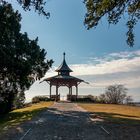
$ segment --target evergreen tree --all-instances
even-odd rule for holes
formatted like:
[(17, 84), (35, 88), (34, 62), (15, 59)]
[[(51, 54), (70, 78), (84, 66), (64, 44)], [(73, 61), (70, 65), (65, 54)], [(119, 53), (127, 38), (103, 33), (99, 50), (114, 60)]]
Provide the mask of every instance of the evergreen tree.
[(20, 32), (21, 26), (20, 22), (21, 20), (21, 15), (17, 12), (19, 11), (14, 11), (11, 5), (5, 2), (4, 2), (0, 4), (0, 113), (5, 113), (11, 111), (13, 104), (14, 99), (17, 97), (17, 94), (22, 93), (32, 85), (35, 81), (35, 80), (39, 79), (44, 76), (44, 75), (52, 64), (54, 62), (51, 60), (45, 62), (45, 58), (46, 54), (45, 50), (40, 48), (38, 44), (38, 38), (37, 38), (33, 40), (29, 39), (29, 38), (26, 32), (24, 34)]

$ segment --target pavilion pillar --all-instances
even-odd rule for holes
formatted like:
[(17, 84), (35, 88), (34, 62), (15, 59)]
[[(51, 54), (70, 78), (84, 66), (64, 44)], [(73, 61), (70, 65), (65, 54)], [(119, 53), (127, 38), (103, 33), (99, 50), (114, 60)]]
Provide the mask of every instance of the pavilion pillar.
[(50, 100), (51, 98), (51, 88), (52, 86), (50, 82), (50, 84)]
[(69, 88), (69, 93), (68, 98), (69, 96), (68, 100), (71, 100), (70, 95), (70, 86)]
[(58, 85), (56, 85), (56, 99), (54, 100), (58, 101)]
[(72, 91), (72, 87), (70, 85), (69, 90), (69, 98), (71, 101)]
[(69, 87), (69, 95), (71, 95), (71, 87)]
[(71, 87), (71, 96), (72, 94), (72, 85)]
[(76, 84), (76, 100), (78, 96), (78, 86)]

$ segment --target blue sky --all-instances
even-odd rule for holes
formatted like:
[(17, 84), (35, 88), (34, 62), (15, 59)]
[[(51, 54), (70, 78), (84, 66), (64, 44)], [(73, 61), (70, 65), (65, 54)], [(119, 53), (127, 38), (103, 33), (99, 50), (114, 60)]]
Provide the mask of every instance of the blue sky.
[[(128, 94), (133, 96), (136, 101), (140, 101), (140, 49), (140, 39), (139, 41), (140, 24), (136, 25), (135, 31), (136, 39), (134, 48), (129, 48), (126, 43), (126, 38), (125, 34), (127, 30), (124, 19), (128, 17), (123, 17), (119, 24), (115, 25), (116, 26), (110, 25), (110, 27), (104, 18), (96, 29), (86, 30), (86, 29), (83, 23), (86, 11), (85, 6), (81, 0), (73, 0), (69, 1), (61, 0), (48, 0), (46, 8), (51, 14), (51, 16), (48, 20), (34, 12), (25, 12), (16, 4), (15, 0), (8, 0), (13, 4), (14, 8), (19, 10), (22, 15), (22, 32), (27, 32), (30, 38), (39, 37), (39, 44), (41, 48), (45, 48), (47, 52), (47, 58), (50, 59), (52, 58), (55, 62), (52, 68), (46, 75), (47, 76), (55, 75), (54, 70), (58, 66), (59, 66), (62, 60), (62, 54), (65, 50), (66, 54), (66, 58), (67, 62), (74, 71), (72, 75), (76, 76), (90, 82), (90, 85), (80, 84), (79, 94), (90, 94), (97, 95), (104, 92), (105, 87), (111, 84), (123, 84), (129, 89)], [(32, 98), (33, 96), (41, 94), (48, 94), (48, 87), (46, 83), (40, 84), (39, 85), (37, 81), (26, 94), (28, 100)], [(67, 92), (67, 88), (61, 88), (59, 92)]]

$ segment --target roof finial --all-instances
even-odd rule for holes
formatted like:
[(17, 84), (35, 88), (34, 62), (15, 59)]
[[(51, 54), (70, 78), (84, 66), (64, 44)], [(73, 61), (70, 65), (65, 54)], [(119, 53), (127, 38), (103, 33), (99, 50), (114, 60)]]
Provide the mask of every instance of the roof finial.
[(63, 56), (64, 61), (65, 59), (65, 55), (66, 55), (64, 51)]

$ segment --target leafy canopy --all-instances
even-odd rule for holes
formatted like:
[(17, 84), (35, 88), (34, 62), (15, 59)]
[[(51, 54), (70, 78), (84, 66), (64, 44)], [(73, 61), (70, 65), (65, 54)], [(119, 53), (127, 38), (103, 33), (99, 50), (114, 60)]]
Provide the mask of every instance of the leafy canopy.
[(40, 48), (38, 44), (38, 38), (37, 38), (33, 40), (29, 39), (28, 34), (26, 33), (22, 33), (20, 32), (21, 28), (21, 24), (20, 23), (21, 19), (21, 15), (17, 12), (19, 11), (14, 12), (11, 5), (5, 2), (2, 4), (0, 4), (0, 108), (3, 103), (6, 107), (5, 111), (10, 111), (12, 107), (14, 99), (22, 93), (24, 94), (24, 91), (30, 87), (35, 81), (35, 80), (39, 79), (44, 76), (47, 71), (52, 64), (54, 62), (51, 60), (46, 62), (45, 60), (46, 52), (45, 50)]
[[(46, 3), (45, 0), (16, 0), (19, 4), (19, 6), (20, 4), (25, 11), (31, 11), (29, 10), (34, 9), (36, 13), (37, 11), (39, 15), (41, 14), (45, 16), (47, 18), (51, 17), (50, 16), (50, 13), (45, 10), (44, 7)], [(8, 0), (7, 0), (0, 0), (2, 2), (6, 2), (4, 1), (9, 2)]]
[(140, 18), (140, 0), (84, 0), (85, 6), (86, 4), (87, 12), (85, 16), (85, 20), (84, 22), (88, 30), (89, 29), (93, 27), (96, 27), (99, 23), (100, 20), (104, 17), (106, 17), (108, 21), (109, 24), (117, 24), (124, 15), (127, 15), (128, 17), (126, 23), (128, 30), (126, 34), (127, 38), (127, 43), (130, 47), (134, 46), (134, 28), (135, 26), (138, 22)]

